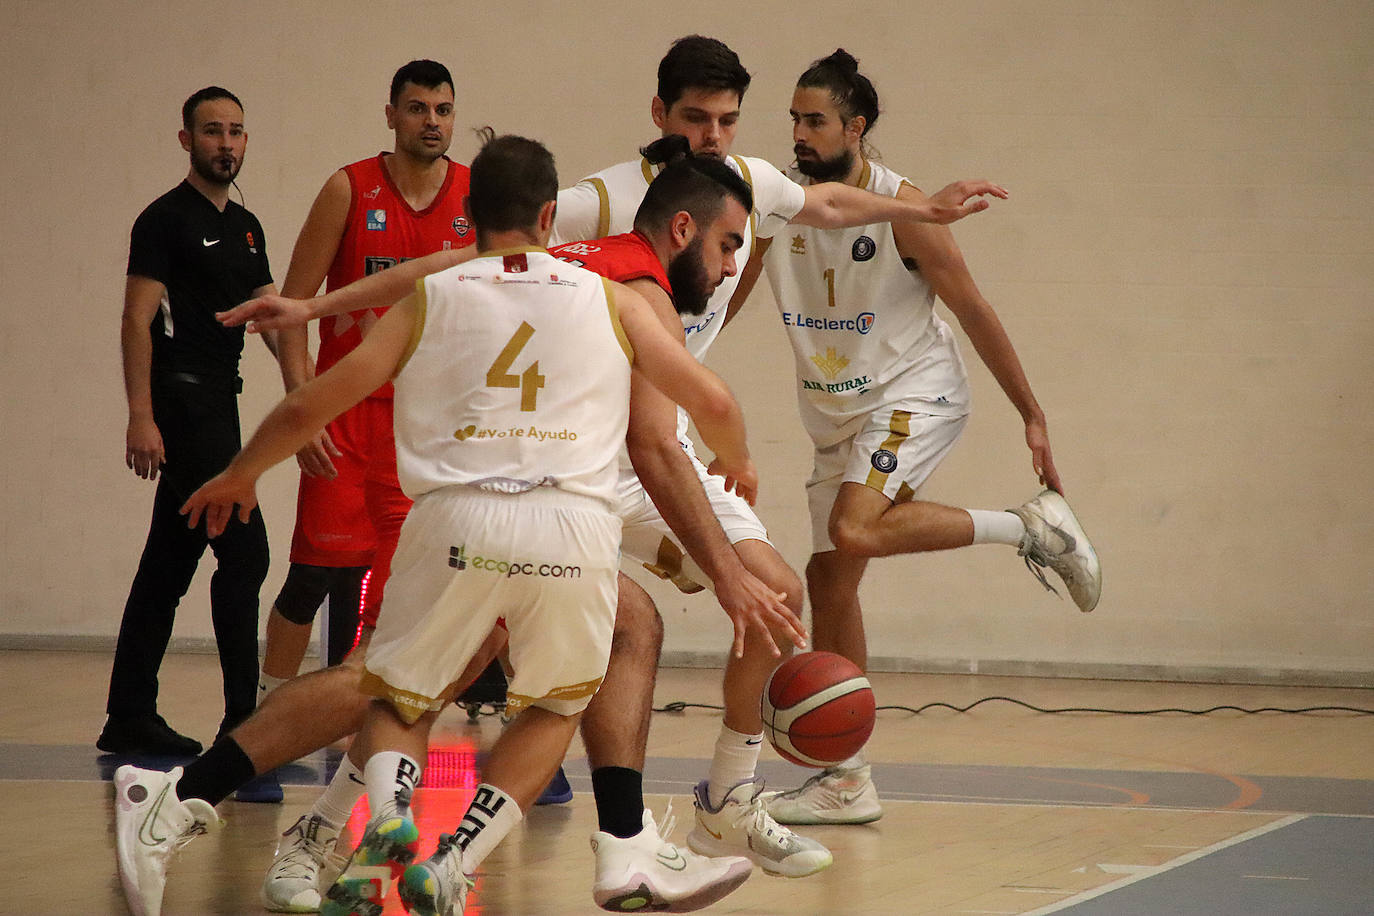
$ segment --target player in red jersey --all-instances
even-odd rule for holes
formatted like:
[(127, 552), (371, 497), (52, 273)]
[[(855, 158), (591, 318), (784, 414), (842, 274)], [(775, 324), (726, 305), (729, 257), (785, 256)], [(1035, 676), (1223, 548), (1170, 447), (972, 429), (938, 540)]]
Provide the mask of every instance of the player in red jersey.
[[(297, 673), (316, 611), (326, 594), (331, 598), (329, 663), (337, 663), (354, 643), (359, 624), (353, 610), (361, 606), (365, 621), (374, 622), (399, 525), (410, 505), (397, 484), (391, 428), (391, 387), (389, 383), (335, 421), (297, 456), (302, 470), (289, 574), (269, 619), (262, 683), (263, 693)], [(345, 166), (330, 177), (317, 197), (298, 238), (283, 288), (301, 296), (315, 293), (324, 279), (331, 290), (406, 260), (434, 252), (470, 245), (476, 237), (462, 207), (468, 188), (468, 168), (447, 158), (454, 122), (454, 85), (448, 69), (435, 61), (417, 60), (400, 67), (393, 78), (385, 118), (395, 133), (394, 150)], [(317, 371), (322, 372), (355, 347), (386, 309), (366, 309), (321, 321)], [(305, 330), (288, 332), (283, 359), (283, 377), (289, 391), (311, 376)], [(373, 567), (365, 598), (360, 601), (363, 573)]]

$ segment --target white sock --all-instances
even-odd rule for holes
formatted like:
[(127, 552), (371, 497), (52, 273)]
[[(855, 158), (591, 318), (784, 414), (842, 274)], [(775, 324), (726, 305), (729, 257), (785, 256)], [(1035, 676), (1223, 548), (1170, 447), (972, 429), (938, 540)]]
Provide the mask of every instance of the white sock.
[(733, 786), (754, 777), (764, 734), (746, 735), (735, 731), (723, 725), (715, 746), (714, 753), (708, 776), (708, 795), (712, 806), (719, 806)]
[(329, 785), (312, 806), (311, 813), (319, 816), (335, 827), (340, 827), (347, 822), (358, 800), (365, 790), (362, 771), (345, 755)]
[(476, 793), (455, 834), (462, 849), (462, 866), (466, 874), (474, 874), (480, 864), (523, 818), (523, 813), (516, 802), (500, 788), (482, 782), (477, 788)]
[(861, 750), (860, 752), (830, 768), (829, 771), (840, 771), (857, 769), (866, 765), (866, 760)]
[(274, 677), (264, 672), (260, 672), (256, 704), (260, 706), (267, 696), (274, 690), (289, 679)]
[(1019, 547), (1026, 532), (1025, 526), (1019, 517), (1008, 511), (994, 510), (967, 510), (972, 519), (974, 528), (973, 544), (1002, 544)]
[(376, 818), (389, 809), (403, 811), (409, 807), (413, 791), (420, 781), (421, 768), (419, 763), (405, 754), (394, 751), (381, 751), (373, 754), (368, 760), (362, 772), (371, 808), (371, 817)]

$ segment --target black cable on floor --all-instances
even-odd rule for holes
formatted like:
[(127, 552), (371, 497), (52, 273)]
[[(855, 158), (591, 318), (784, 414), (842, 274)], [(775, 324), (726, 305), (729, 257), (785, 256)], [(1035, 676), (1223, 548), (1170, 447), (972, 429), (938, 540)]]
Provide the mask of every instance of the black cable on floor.
[[(1316, 706), (1296, 708), (1267, 707), (1247, 708), (1231, 705), (1218, 705), (1206, 709), (1166, 708), (1136, 710), (1087, 707), (1046, 708), (1005, 696), (988, 696), (962, 707), (940, 701), (932, 702), (916, 708), (902, 705), (885, 705), (876, 707), (877, 711), (896, 710), (918, 715), (929, 709), (944, 707), (958, 713), (967, 712), (982, 704), (997, 701), (1010, 703), (1036, 712), (1048, 714), (1077, 713), (1095, 713), (1115, 715), (1155, 715), (1173, 713), (1200, 716), (1222, 711), (1233, 711), (1246, 714), (1275, 713), (1295, 715), (1322, 712), (1337, 712), (1374, 716), (1374, 709), (1368, 709), (1344, 706)], [(653, 712), (680, 713), (690, 708), (713, 710), (724, 710), (722, 705), (673, 701), (659, 707), (653, 707)]]

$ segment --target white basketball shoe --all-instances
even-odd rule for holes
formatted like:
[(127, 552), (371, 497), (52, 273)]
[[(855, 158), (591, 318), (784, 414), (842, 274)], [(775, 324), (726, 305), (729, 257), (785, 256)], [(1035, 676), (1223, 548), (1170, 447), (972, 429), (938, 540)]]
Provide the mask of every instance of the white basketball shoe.
[(320, 881), (322, 871), (328, 866), (341, 871), (345, 859), (334, 853), (340, 829), (317, 814), (304, 814), (283, 833), (274, 858), (262, 884), (261, 897), (264, 908), (271, 912), (302, 913), (318, 912), (321, 904)]
[(1025, 559), (1027, 567), (1048, 590), (1057, 594), (1056, 590), (1048, 583), (1042, 569), (1047, 566), (1061, 578), (1079, 609), (1084, 612), (1092, 611), (1098, 603), (1101, 591), (1101, 569), (1097, 555), (1076, 517), (1063, 496), (1047, 488), (1036, 497), (1019, 507), (1007, 510), (1019, 517), (1025, 525), (1027, 532), (1017, 553)]
[(631, 838), (619, 838), (600, 830), (591, 836), (591, 845), (597, 859), (593, 895), (598, 907), (613, 912), (688, 912), (703, 908), (721, 899), (739, 887), (753, 873), (750, 859), (737, 856), (707, 857), (679, 848), (669, 841), (675, 823), (670, 804), (662, 825), (657, 824), (649, 809), (643, 812), (643, 830)]
[(212, 806), (202, 799), (178, 800), (176, 786), (183, 772), (181, 767), (164, 772), (123, 765), (114, 774), (117, 863), (119, 876), (133, 916), (160, 916), (168, 864), (173, 856), (196, 836), (217, 830), (221, 823)]
[(777, 823), (768, 813), (761, 798), (763, 783), (758, 776), (732, 786), (719, 806), (714, 807), (710, 804), (707, 781), (700, 782), (694, 790), (696, 825), (687, 838), (688, 846), (699, 854), (709, 856), (745, 855), (770, 875), (789, 877), (804, 877), (832, 865), (833, 858), (829, 850), (817, 841), (798, 835)]
[(876, 821), (884, 815), (871, 776), (871, 766), (865, 764), (854, 768), (829, 768), (811, 777), (796, 789), (767, 796), (765, 802), (769, 814), (781, 824), (798, 825), (862, 824)]

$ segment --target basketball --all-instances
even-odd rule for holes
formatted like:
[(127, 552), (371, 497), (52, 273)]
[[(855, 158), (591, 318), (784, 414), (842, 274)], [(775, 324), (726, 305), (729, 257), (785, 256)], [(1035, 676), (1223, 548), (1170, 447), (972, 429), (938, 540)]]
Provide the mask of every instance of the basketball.
[(859, 752), (871, 734), (875, 720), (875, 702), (870, 683), (859, 668), (846, 658), (830, 652), (814, 651), (797, 655), (780, 665), (772, 674), (760, 701), (760, 710), (765, 734), (781, 756), (800, 765), (821, 768), (839, 763)]

